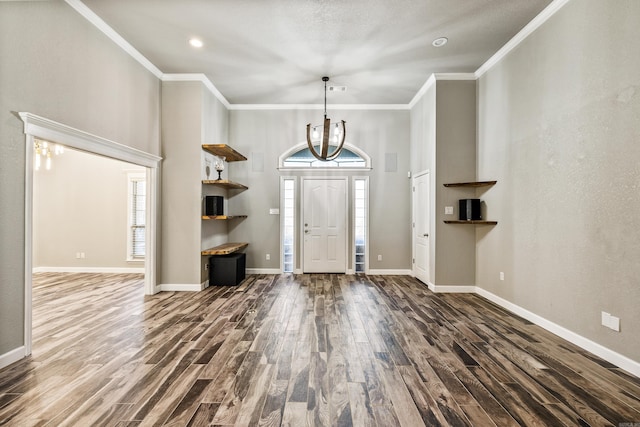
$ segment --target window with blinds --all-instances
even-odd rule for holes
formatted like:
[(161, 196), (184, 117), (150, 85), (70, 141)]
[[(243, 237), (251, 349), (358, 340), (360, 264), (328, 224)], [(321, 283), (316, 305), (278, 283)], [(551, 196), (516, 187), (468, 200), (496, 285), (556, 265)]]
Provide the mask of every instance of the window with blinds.
[(129, 183), (129, 197), (128, 230), (128, 260), (142, 260), (145, 256), (145, 231), (146, 209), (146, 182), (144, 174), (130, 174), (128, 179)]

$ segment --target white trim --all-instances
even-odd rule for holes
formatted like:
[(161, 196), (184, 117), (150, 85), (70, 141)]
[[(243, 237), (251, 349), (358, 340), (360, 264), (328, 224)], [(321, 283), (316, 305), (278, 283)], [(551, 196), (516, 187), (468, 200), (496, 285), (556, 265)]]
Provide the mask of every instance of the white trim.
[(474, 73), (435, 73), (434, 76), (437, 81), (459, 81), (472, 80), (476, 80), (476, 77)]
[(367, 275), (401, 275), (412, 276), (412, 271), (409, 269), (370, 269), (367, 273)]
[(482, 65), (474, 73), (476, 79), (479, 78), (505, 57), (523, 41), (543, 24), (565, 5), (570, 0), (554, 0), (542, 11), (524, 27), (500, 49)]
[(162, 72), (144, 56), (87, 6), (79, 0), (65, 0), (66, 3), (102, 32), (117, 45), (149, 71), (158, 78), (162, 77)]
[(145, 267), (54, 267), (42, 266), (40, 267), (34, 267), (32, 270), (33, 273), (103, 273), (107, 274), (130, 273), (145, 273)]
[[(230, 104), (228, 108), (231, 110), (324, 110), (324, 104)], [(408, 104), (331, 104), (329, 113), (333, 110), (407, 110), (411, 108)]]
[(199, 73), (185, 73), (179, 74), (164, 74), (160, 77), (162, 81), (171, 82), (197, 81), (203, 83), (208, 90), (228, 109), (231, 109), (231, 105), (221, 92), (220, 92), (205, 74)]
[(423, 85), (414, 96), (413, 98), (408, 105), (409, 105), (409, 108), (413, 108), (416, 104), (424, 95), (428, 90), (430, 87), (434, 85), (436, 81), (435, 74), (431, 74), (427, 79)]
[(24, 315), (24, 346), (26, 355), (31, 354), (32, 338), (32, 301), (33, 211), (33, 158), (34, 154), (33, 141), (35, 137), (59, 143), (68, 147), (146, 167), (147, 171), (147, 189), (149, 195), (147, 199), (147, 230), (146, 237), (149, 243), (146, 253), (144, 287), (146, 295), (156, 293), (157, 250), (156, 237), (158, 219), (160, 210), (159, 187), (159, 169), (162, 158), (88, 133), (54, 121), (26, 112), (17, 113), (24, 123), (25, 143), (25, 207), (24, 284), (25, 288)]
[(429, 281), (428, 286), (431, 291), (435, 293), (475, 293), (476, 289), (475, 285), (435, 285)]
[(282, 274), (282, 270), (281, 269), (273, 268), (246, 268), (245, 272), (249, 275), (263, 274), (267, 274), (278, 275)]
[(330, 171), (370, 171), (372, 168), (372, 164), (371, 157), (364, 151), (348, 142), (344, 143), (343, 148), (351, 151), (359, 155), (365, 162), (365, 166), (361, 168), (351, 167), (311, 167), (307, 166), (293, 167), (290, 166), (284, 167), (284, 161), (289, 157), (297, 152), (309, 147), (307, 141), (296, 144), (280, 155), (278, 159), (278, 171), (324, 171), (322, 172)]
[(10, 365), (20, 360), (28, 355), (25, 346), (21, 346), (17, 348), (1, 355), (0, 356), (0, 369)]
[(438, 81), (455, 81), (476, 80), (477, 78), (474, 73), (435, 73), (431, 74), (423, 85), (408, 104), (408, 108), (412, 109), (417, 103), (432, 86)]
[(520, 316), (543, 328), (557, 336), (566, 340), (637, 376), (640, 376), (640, 363), (603, 346), (559, 325), (502, 298), (494, 294), (479, 287), (476, 287), (476, 293), (490, 301), (491, 301), (515, 314)]
[(160, 291), (165, 292), (197, 292), (202, 291), (205, 287), (205, 283), (208, 283), (204, 282), (200, 284), (161, 284), (157, 287)]
[[(225, 107), (230, 110), (322, 110), (325, 105), (317, 104), (230, 104), (205, 74), (199, 73), (169, 73), (165, 74), (153, 64), (80, 0), (65, 0), (66, 3), (102, 32), (117, 45), (155, 76), (163, 81), (201, 81)], [(332, 109), (349, 110), (410, 110), (437, 79), (444, 80), (464, 80), (477, 79), (485, 73), (565, 5), (570, 0), (554, 0), (490, 58), (473, 73), (439, 73), (431, 74), (425, 83), (408, 104), (340, 104), (332, 105)]]
[(162, 158), (158, 156), (94, 135), (34, 114), (26, 112), (20, 112), (18, 113), (24, 124), (24, 133), (53, 142), (57, 142), (69, 147), (131, 163), (150, 168), (157, 167)]
[(34, 136), (26, 133), (25, 180), (25, 215), (24, 246), (24, 324), (24, 356), (31, 354), (32, 340), (32, 289), (33, 247), (33, 186), (34, 164), (33, 160), (35, 152), (34, 145)]

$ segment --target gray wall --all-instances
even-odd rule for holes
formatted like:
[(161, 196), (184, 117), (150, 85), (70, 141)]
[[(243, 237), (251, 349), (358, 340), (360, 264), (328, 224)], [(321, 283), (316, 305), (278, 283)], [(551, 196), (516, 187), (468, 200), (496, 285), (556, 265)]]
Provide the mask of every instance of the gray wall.
[(160, 284), (193, 284), (200, 283), (200, 247), (201, 231), (200, 220), (201, 210), (200, 206), (201, 188), (200, 177), (201, 150), (203, 85), (199, 82), (162, 82), (162, 157), (164, 157), (162, 175), (162, 238), (161, 275)]
[[(144, 268), (144, 260), (127, 262), (128, 184), (128, 172), (145, 174), (145, 168), (107, 158), (67, 149), (62, 155), (53, 156), (51, 170), (41, 169), (34, 173), (33, 222), (33, 267), (83, 268)], [(76, 259), (77, 252), (85, 252), (85, 259)]]
[[(478, 179), (498, 179), (498, 184), (484, 195), (489, 216), (499, 221), (498, 226), (477, 236), (477, 284), (486, 290), (636, 361), (640, 360), (639, 327), (640, 228), (637, 224), (640, 201), (638, 190), (640, 186), (640, 55), (640, 3), (636, 0), (582, 0), (570, 2), (479, 80), (478, 114)], [(601, 310), (621, 318), (621, 332), (614, 332), (600, 325)], [(499, 271), (505, 272), (505, 281), (499, 281)]]
[[(444, 225), (444, 219), (458, 219), (458, 200), (462, 198), (476, 198), (475, 190), (451, 188), (444, 188), (443, 183), (474, 181), (476, 172), (476, 82), (461, 80), (439, 80), (430, 86), (423, 96), (411, 109), (411, 136), (412, 170), (413, 174), (428, 170), (430, 174), (430, 252), (429, 270), (431, 283), (438, 286), (471, 286), (475, 284), (475, 227), (466, 225)], [(454, 206), (454, 215), (444, 215), (444, 206)]]
[(0, 257), (0, 355), (24, 345), (24, 209), (25, 141), (22, 122), (13, 112), (27, 111), (153, 154), (159, 154), (159, 121), (160, 87), (158, 79), (142, 67), (82, 17), (61, 1), (42, 2), (0, 2), (0, 133)]
[[(443, 184), (450, 183), (474, 181), (476, 173), (475, 163), (476, 159), (475, 145), (476, 137), (476, 81), (436, 81), (436, 138), (435, 203), (431, 214), (435, 221), (436, 250), (435, 257), (435, 275), (432, 279), (435, 285), (446, 286), (475, 285), (475, 239), (476, 227), (464, 224), (444, 224), (444, 219), (458, 219), (458, 199), (476, 198), (474, 190), (466, 188), (445, 188)], [(444, 214), (445, 206), (454, 206), (454, 216)]]
[[(279, 207), (280, 200), (279, 189), (281, 173), (277, 169), (279, 156), (293, 146), (305, 141), (306, 123), (315, 123), (322, 119), (322, 112), (318, 110), (231, 110), (230, 115), (230, 144), (249, 158), (249, 162), (239, 162), (229, 165), (229, 178), (247, 185), (250, 189), (236, 195), (229, 200), (230, 212), (249, 214), (246, 220), (229, 223), (229, 240), (250, 242), (247, 252), (247, 266), (253, 268), (280, 268), (280, 252), (279, 215), (269, 215), (269, 208)], [(370, 177), (370, 216), (369, 269), (411, 269), (410, 204), (410, 180), (406, 177), (410, 167), (409, 111), (343, 110), (330, 110), (328, 116), (334, 120), (345, 120), (347, 124), (347, 142), (366, 152), (372, 159), (373, 170), (364, 174)], [(397, 171), (385, 172), (385, 153), (397, 153)], [(334, 171), (328, 172), (313, 172), (319, 176), (353, 176), (354, 172)], [(263, 159), (264, 169), (260, 172), (254, 171), (253, 163), (258, 157)], [(302, 172), (281, 174), (301, 176), (311, 174)], [(271, 261), (264, 260), (267, 253), (271, 254)], [(377, 254), (382, 255), (382, 261), (377, 261)], [(300, 252), (296, 259), (300, 268)]]
[[(228, 111), (201, 82), (162, 82), (162, 155), (164, 159), (162, 177), (163, 184), (162, 197), (162, 247), (161, 284), (198, 284), (206, 281), (207, 273), (204, 268), (206, 257), (200, 257), (200, 251), (227, 241), (227, 221), (201, 221), (203, 195), (226, 195), (225, 191), (215, 187), (201, 185), (201, 180), (206, 179), (205, 166), (207, 159), (212, 165), (216, 157), (204, 152), (201, 148), (202, 144), (213, 144), (228, 143)], [(210, 180), (217, 177), (215, 170), (211, 168)], [(229, 168), (227, 163), (227, 170), (222, 174), (225, 179)]]

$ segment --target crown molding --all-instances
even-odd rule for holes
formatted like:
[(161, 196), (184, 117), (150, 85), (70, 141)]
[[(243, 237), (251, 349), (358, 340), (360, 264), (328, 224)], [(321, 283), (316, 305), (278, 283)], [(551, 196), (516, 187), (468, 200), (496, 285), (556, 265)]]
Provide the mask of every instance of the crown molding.
[[(231, 110), (324, 110), (324, 105), (320, 104), (231, 104), (229, 108)], [(409, 104), (331, 104), (331, 110), (406, 110), (410, 109)]]
[(95, 13), (79, 0), (65, 0), (66, 3), (106, 35), (110, 39), (155, 76), (160, 79), (163, 73), (150, 61), (129, 43)]
[(411, 110), (416, 104), (429, 89), (432, 86), (438, 81), (449, 81), (453, 80), (457, 81), (470, 80), (476, 80), (475, 73), (435, 73), (430, 75), (426, 82), (424, 84), (407, 106)]
[(228, 109), (232, 109), (232, 105), (228, 101), (209, 79), (205, 74), (199, 73), (182, 73), (178, 74), (162, 74), (161, 79), (163, 81), (175, 82), (186, 81), (197, 81), (203, 83), (208, 90)]
[(549, 5), (524, 27), (510, 40), (500, 49), (482, 65), (478, 69), (474, 74), (476, 78), (479, 78), (506, 56), (530, 35), (549, 19), (565, 5), (571, 0), (554, 0)]
[[(205, 75), (197, 73), (189, 74), (165, 74), (161, 71), (80, 0), (63, 0), (70, 6), (101, 31), (115, 43), (161, 81), (201, 81), (219, 101), (229, 110), (313, 110), (322, 109), (323, 105), (309, 104), (231, 104)], [(333, 105), (331, 108), (345, 110), (411, 110), (432, 85), (438, 80), (475, 80), (479, 78), (489, 70), (566, 4), (571, 0), (553, 0), (549, 5), (490, 58), (473, 73), (439, 73), (431, 74), (424, 84), (408, 104), (349, 104)]]

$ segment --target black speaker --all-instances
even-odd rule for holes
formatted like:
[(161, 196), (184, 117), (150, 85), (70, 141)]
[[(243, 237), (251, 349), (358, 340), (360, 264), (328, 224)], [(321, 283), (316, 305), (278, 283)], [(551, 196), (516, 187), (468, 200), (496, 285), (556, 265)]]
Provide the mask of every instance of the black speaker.
[(481, 220), (481, 203), (480, 199), (459, 199), (459, 220), (465, 221), (472, 220)]
[(209, 266), (209, 286), (235, 286), (242, 282), (245, 279), (246, 253), (235, 253), (235, 254), (212, 256), (210, 257)]
[(224, 215), (223, 210), (223, 196), (205, 196), (205, 216), (219, 216)]

